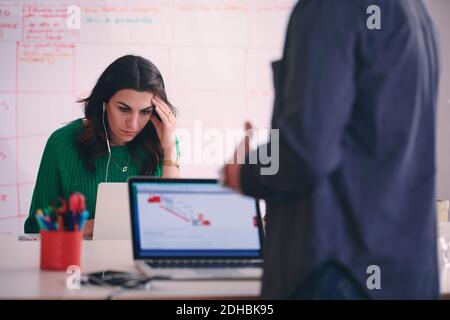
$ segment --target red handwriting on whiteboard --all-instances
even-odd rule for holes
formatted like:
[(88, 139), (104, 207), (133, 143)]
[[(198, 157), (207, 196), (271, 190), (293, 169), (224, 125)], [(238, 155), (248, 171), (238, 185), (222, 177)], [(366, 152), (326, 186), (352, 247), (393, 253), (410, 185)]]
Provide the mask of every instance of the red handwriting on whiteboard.
[(7, 157), (5, 153), (1, 152), (0, 153), (0, 160), (5, 160)]
[(0, 194), (0, 201), (5, 202), (7, 201), (7, 194)]
[(34, 64), (38, 63), (51, 65), (55, 64), (56, 60), (66, 58), (70, 58), (73, 56), (74, 48), (74, 44), (53, 43), (47, 42), (41, 43), (32, 43), (34, 44), (26, 43), (22, 44), (19, 53), (19, 62)]
[[(8, 10), (0, 9), (0, 39), (4, 38), (5, 31), (14, 30), (18, 29), (19, 23), (16, 21), (9, 21), (12, 19), (10, 18), (11, 12)], [(7, 19), (2, 19), (2, 18), (6, 18)]]
[(24, 6), (24, 36), (25, 40), (52, 41), (72, 41), (77, 34), (78, 33), (66, 27), (66, 21), (68, 16), (66, 11), (66, 7), (63, 6), (59, 7), (49, 6)]

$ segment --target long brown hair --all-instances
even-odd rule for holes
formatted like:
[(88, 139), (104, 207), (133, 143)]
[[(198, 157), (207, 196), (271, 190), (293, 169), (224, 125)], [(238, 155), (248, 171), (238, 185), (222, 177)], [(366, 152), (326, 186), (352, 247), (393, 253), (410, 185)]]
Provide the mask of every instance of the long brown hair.
[[(108, 154), (106, 139), (103, 126), (103, 103), (105, 103), (120, 90), (125, 89), (132, 89), (141, 92), (150, 92), (155, 94), (161, 98), (169, 107), (175, 115), (179, 112), (169, 103), (165, 90), (164, 82), (161, 74), (154, 64), (143, 57), (131, 55), (127, 55), (117, 59), (106, 68), (99, 78), (96, 84), (88, 97), (77, 101), (84, 104), (84, 109), (85, 117), (88, 121), (84, 125), (84, 130), (82, 130), (76, 139), (76, 144), (78, 152), (89, 170), (95, 172), (96, 169), (94, 160), (98, 157)], [(140, 174), (145, 175), (152, 174), (163, 154), (160, 141), (153, 125), (150, 120), (143, 129), (132, 141), (127, 144), (133, 161), (140, 165)], [(144, 163), (138, 163), (138, 147), (142, 148), (145, 154)], [(109, 132), (109, 125), (105, 116), (105, 124)]]

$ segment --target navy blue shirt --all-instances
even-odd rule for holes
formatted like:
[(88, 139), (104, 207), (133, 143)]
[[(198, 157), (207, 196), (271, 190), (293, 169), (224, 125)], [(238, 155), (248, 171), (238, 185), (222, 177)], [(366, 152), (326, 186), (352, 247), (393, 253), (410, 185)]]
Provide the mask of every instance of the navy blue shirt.
[[(261, 165), (244, 164), (241, 173), (242, 187), (245, 194), (266, 199), (268, 231), (264, 252), (263, 298), (291, 298), (312, 272), (328, 261), (338, 262), (350, 271), (369, 295), (375, 298), (437, 298), (439, 293), (439, 280), (437, 263), (435, 201), (435, 111), (438, 81), (438, 57), (433, 25), (422, 2), (418, 0), (302, 0), (293, 9), (287, 32), (283, 58), (273, 64), (275, 93), (272, 127), (279, 130), (279, 169), (276, 175), (261, 175)], [(370, 15), (366, 11), (369, 5), (378, 5), (381, 10), (381, 30), (369, 30), (366, 23)], [(372, 273), (371, 265), (379, 266), (381, 288), (370, 290), (366, 284)], [(273, 140), (261, 148), (273, 148), (277, 142)]]

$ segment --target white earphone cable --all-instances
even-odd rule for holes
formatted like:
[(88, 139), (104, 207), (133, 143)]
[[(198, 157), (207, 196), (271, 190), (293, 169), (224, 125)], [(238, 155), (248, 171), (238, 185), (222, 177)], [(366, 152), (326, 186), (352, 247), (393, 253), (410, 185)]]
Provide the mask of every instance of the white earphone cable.
[(106, 182), (107, 182), (109, 169), (109, 166), (111, 158), (111, 150), (110, 145), (106, 128), (105, 121), (105, 104), (103, 101), (103, 117), (102, 115), (103, 121), (103, 126), (106, 138), (107, 146), (109, 155), (106, 168), (105, 181)]

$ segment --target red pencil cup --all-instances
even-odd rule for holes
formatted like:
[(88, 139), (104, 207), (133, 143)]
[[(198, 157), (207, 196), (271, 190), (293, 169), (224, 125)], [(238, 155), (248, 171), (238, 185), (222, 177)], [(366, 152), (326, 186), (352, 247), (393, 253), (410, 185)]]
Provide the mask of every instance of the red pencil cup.
[(82, 231), (46, 231), (42, 230), (40, 233), (41, 248), (40, 255), (40, 268), (44, 270), (55, 270), (66, 271), (70, 265), (76, 265), (80, 267), (82, 239)]

